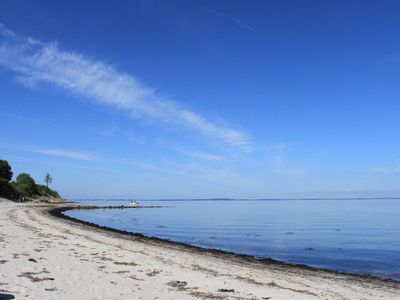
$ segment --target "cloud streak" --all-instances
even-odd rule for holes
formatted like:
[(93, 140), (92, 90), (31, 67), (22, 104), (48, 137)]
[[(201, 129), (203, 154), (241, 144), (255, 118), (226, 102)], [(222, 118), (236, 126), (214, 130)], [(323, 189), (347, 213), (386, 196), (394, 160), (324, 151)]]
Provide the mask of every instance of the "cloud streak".
[(224, 156), (214, 154), (210, 153), (200, 152), (196, 151), (192, 151), (180, 150), (180, 152), (184, 154), (193, 158), (196, 158), (209, 161), (220, 161), (224, 160)]
[(0, 110), (0, 115), (5, 117), (20, 121), (26, 121), (29, 119), (21, 115), (12, 113), (2, 112)]
[(254, 28), (253, 28), (249, 25), (245, 23), (240, 19), (236, 17), (214, 10), (207, 8), (203, 8), (203, 11), (210, 14), (223, 19), (227, 20), (227, 21), (237, 25), (238, 26), (249, 31), (255, 32)]
[(96, 156), (90, 153), (86, 152), (70, 151), (71, 150), (57, 149), (39, 148), (33, 147), (19, 147), (18, 150), (42, 154), (52, 156), (82, 160), (94, 160), (98, 159)]
[(59, 149), (48, 149), (32, 148), (30, 149), (28, 148), (23, 150), (36, 153), (52, 156), (82, 160), (95, 160), (96, 158), (95, 156), (89, 153), (72, 151)]
[(55, 43), (43, 43), (34, 39), (19, 36), (0, 23), (0, 65), (17, 73), (20, 82), (29, 87), (34, 87), (41, 83), (50, 84), (76, 94), (99, 104), (113, 107), (130, 113), (134, 118), (138, 118), (173, 124), (194, 130), (204, 135), (212, 137), (243, 151), (252, 151), (250, 137), (241, 131), (211, 122), (200, 114), (186, 109), (167, 98), (161, 95), (132, 76), (118, 71), (113, 67), (102, 62), (93, 60), (78, 53), (63, 51)]
[(44, 148), (33, 146), (9, 146), (0, 145), (0, 148), (12, 149), (20, 151), (35, 153), (43, 154), (43, 155), (60, 157), (79, 160), (84, 160), (88, 161), (95, 160), (99, 159), (99, 157), (91, 153), (87, 152), (74, 151), (62, 149), (48, 148)]

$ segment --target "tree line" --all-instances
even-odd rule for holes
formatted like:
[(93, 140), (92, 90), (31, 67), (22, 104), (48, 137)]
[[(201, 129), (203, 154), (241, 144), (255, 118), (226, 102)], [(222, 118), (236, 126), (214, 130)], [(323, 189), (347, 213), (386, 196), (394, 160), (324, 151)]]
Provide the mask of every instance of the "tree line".
[(13, 182), (12, 180), (13, 176), (13, 172), (11, 167), (7, 160), (0, 160), (0, 197), (7, 198), (7, 199), (23, 201), (26, 200), (28, 201), (38, 197), (59, 197), (57, 192), (49, 188), (49, 185), (53, 180), (50, 174), (46, 174), (44, 178), (45, 185), (41, 185), (36, 183), (34, 179), (27, 173), (22, 173), (17, 176)]

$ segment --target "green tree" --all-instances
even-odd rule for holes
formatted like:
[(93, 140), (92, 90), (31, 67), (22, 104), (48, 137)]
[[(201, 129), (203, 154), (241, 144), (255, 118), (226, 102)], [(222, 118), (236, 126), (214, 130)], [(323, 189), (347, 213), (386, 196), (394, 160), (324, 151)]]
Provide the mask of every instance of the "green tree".
[(53, 182), (53, 179), (49, 173), (47, 173), (44, 179), (44, 180), (46, 184), (47, 189), (49, 185), (49, 184)]
[(13, 175), (13, 173), (9, 164), (7, 160), (0, 160), (0, 178), (1, 178), (7, 181), (7, 182), (11, 180)]
[(29, 174), (25, 173), (20, 173), (16, 178), (15, 188), (23, 195), (28, 197), (37, 194), (37, 189), (36, 184), (34, 180)]

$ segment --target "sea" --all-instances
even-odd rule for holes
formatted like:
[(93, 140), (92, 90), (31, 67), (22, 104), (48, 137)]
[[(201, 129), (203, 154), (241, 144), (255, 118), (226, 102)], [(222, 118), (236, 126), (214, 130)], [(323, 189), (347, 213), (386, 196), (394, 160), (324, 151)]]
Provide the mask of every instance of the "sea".
[[(192, 245), (254, 256), (259, 259), (270, 258), (292, 264), (303, 264), (308, 266), (358, 274), (367, 274), (379, 277), (400, 280), (400, 198), (381, 199), (272, 199), (250, 200), (233, 199), (165, 200), (140, 200), (141, 206), (160, 206), (152, 208), (122, 209), (69, 210), (64, 213), (74, 218), (117, 229)], [(130, 200), (74, 200), (85, 205), (127, 205)]]

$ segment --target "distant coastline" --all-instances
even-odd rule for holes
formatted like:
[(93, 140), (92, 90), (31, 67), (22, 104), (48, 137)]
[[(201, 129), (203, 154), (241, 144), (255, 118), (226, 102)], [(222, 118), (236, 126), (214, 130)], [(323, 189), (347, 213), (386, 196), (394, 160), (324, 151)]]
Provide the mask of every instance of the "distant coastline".
[[(308, 200), (312, 200), (310, 201), (317, 200), (363, 200), (386, 199), (399, 199), (400, 201), (400, 196), (393, 196), (389, 197), (323, 197), (319, 198), (317, 197), (287, 198), (229, 198), (180, 198), (174, 199), (176, 198), (154, 199), (144, 199), (142, 200), (148, 202), (155, 201), (215, 201), (274, 201), (285, 201)], [(105, 198), (72, 198), (71, 201), (127, 201), (131, 198), (117, 198), (113, 199)]]

